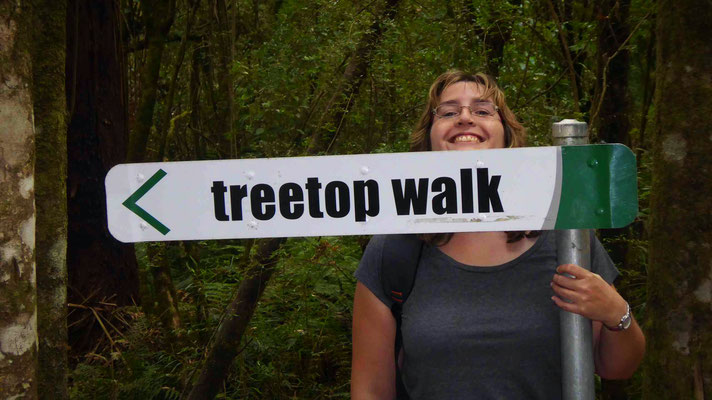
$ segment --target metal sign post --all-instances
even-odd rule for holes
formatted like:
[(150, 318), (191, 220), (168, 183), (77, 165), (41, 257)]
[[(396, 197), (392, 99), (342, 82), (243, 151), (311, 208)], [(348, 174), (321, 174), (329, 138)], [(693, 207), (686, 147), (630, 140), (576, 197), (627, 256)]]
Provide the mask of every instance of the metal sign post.
[[(560, 310), (560, 324), (562, 367), (562, 399), (567, 400), (593, 400), (595, 396), (592, 329), (591, 321), (583, 316)], [(590, 230), (557, 230), (558, 264), (575, 264), (590, 271)], [(567, 119), (553, 124), (552, 129), (553, 140), (554, 144), (560, 146), (579, 145), (588, 144), (587, 123), (578, 121)], [(598, 159), (592, 158), (586, 164), (588, 168), (596, 168), (599, 164)], [(605, 212), (605, 209), (599, 208), (593, 211), (597, 213)], [(580, 212), (589, 211), (584, 209)]]

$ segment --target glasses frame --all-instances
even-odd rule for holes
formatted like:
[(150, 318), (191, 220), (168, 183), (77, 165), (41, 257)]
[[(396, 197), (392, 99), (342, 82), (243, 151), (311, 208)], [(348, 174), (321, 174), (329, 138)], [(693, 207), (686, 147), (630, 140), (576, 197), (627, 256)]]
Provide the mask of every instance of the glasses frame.
[[(450, 116), (441, 116), (437, 114), (437, 109), (444, 105), (441, 104), (431, 110), (433, 115), (441, 119), (451, 119), (459, 117), (462, 113), (462, 108), (467, 108), (472, 116), (478, 118), (489, 118), (494, 117), (495, 114), (499, 114), (500, 109), (497, 105), (491, 102), (487, 101), (478, 101), (471, 105), (456, 105), (459, 107), (456, 115)], [(474, 105), (482, 103), (490, 104), (494, 107), (495, 113), (486, 117), (474, 114), (472, 109)], [(450, 105), (449, 103), (445, 105)]]

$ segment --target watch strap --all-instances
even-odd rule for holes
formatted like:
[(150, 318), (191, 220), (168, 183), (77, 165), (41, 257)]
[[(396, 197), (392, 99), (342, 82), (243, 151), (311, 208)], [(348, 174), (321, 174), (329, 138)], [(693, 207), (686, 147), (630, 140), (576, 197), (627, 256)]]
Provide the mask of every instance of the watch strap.
[(604, 325), (608, 330), (613, 331), (621, 331), (629, 328), (631, 324), (632, 320), (630, 307), (628, 303), (626, 301), (626, 312), (623, 316), (620, 321), (616, 326), (612, 327), (610, 327), (604, 324)]

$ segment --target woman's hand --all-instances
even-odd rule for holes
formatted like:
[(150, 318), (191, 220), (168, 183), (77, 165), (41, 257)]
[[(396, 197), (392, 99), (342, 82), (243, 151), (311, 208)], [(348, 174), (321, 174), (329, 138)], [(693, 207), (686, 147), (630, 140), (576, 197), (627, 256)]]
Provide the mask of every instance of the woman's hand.
[[(551, 286), (557, 296), (552, 296), (553, 301), (564, 310), (578, 314), (595, 321), (599, 321), (609, 327), (616, 327), (627, 310), (626, 302), (611, 285), (606, 282), (601, 276), (574, 264), (565, 264), (557, 267), (557, 273), (553, 278)], [(572, 275), (571, 277), (562, 274)]]

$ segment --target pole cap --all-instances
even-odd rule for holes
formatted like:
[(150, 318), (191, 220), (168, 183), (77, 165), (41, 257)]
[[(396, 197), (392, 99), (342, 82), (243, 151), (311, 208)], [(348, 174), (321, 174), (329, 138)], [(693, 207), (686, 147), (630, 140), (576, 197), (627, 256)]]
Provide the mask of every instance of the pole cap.
[(553, 138), (574, 138), (587, 137), (587, 123), (573, 119), (565, 119), (561, 121), (552, 124), (552, 134)]

